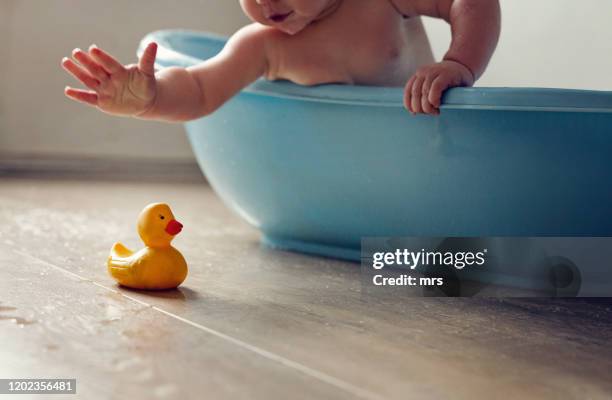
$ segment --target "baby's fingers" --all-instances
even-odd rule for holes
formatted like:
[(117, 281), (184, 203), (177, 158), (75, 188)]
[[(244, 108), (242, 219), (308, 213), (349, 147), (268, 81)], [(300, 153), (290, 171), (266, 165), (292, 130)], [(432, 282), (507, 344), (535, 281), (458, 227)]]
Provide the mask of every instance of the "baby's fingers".
[(441, 100), (443, 92), (451, 85), (448, 79), (442, 76), (438, 76), (433, 82), (431, 88), (429, 92), (428, 99), (429, 101), (434, 107), (439, 108), (441, 104)]
[(88, 87), (88, 88), (96, 90), (99, 87), (100, 83), (97, 79), (94, 78), (80, 66), (75, 63), (71, 60), (65, 57), (62, 61), (62, 67), (71, 74), (78, 80)]
[(74, 59), (76, 59), (90, 74), (92, 76), (101, 82), (105, 82), (109, 76), (107, 72), (98, 64), (86, 53), (79, 48), (73, 50), (72, 54)]
[(97, 62), (110, 74), (114, 74), (119, 72), (124, 69), (123, 65), (120, 63), (113, 57), (95, 45), (91, 45), (89, 49), (89, 53), (92, 58)]
[(404, 106), (408, 111), (413, 112), (411, 108), (412, 98), (412, 88), (414, 83), (416, 79), (416, 76), (412, 76), (406, 85), (404, 93)]
[(425, 79), (422, 88), (422, 93), (421, 104), (422, 108), (425, 113), (435, 115), (439, 113), (436, 107), (430, 102), (429, 97), (432, 85), (438, 75), (435, 73), (429, 73)]
[(422, 89), (424, 81), (424, 77), (417, 77), (412, 87), (411, 108), (414, 113), (422, 113), (423, 111), (421, 101), (422, 93)]
[(84, 103), (93, 106), (97, 106), (98, 102), (98, 95), (94, 92), (71, 88), (72, 87), (66, 87), (64, 93), (70, 98), (76, 101)]

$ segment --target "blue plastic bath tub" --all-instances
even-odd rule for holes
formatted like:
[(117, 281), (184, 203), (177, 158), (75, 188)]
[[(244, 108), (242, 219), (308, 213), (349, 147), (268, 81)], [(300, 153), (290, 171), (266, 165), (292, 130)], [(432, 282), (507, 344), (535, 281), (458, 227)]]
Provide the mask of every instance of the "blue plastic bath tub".
[[(293, 250), (358, 260), (361, 237), (371, 236), (467, 237), (472, 236), (612, 236), (612, 92), (602, 92), (550, 89), (458, 88), (447, 91), (439, 117), (411, 116), (402, 107), (402, 88), (361, 87), (334, 85), (303, 87), (287, 82), (259, 81), (247, 88), (212, 115), (186, 124), (188, 135), (199, 164), (211, 184), (223, 201), (262, 233), (266, 244)], [(212, 35), (185, 31), (159, 31), (148, 36), (143, 42), (154, 40), (160, 44), (157, 67), (190, 66), (218, 53), (226, 39)]]

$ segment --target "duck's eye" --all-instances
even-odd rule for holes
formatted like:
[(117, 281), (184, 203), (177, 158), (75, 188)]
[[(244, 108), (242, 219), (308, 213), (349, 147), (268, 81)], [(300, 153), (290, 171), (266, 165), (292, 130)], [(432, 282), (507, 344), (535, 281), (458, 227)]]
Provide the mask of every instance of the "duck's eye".
[(160, 215), (160, 219), (163, 220), (166, 218), (162, 215)]

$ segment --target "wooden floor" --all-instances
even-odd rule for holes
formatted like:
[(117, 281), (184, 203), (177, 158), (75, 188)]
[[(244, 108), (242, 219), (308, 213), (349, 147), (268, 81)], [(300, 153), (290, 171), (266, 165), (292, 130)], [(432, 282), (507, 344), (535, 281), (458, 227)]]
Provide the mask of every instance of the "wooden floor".
[[(51, 377), (76, 378), (78, 395), (52, 398), (209, 399), (377, 399), (612, 399), (612, 300), (570, 300), (401, 298), (363, 295), (359, 265), (270, 250), (258, 244), (258, 233), (227, 210), (209, 188), (200, 182), (175, 184), (19, 179), (0, 179), (0, 378)], [(187, 258), (191, 272), (180, 290), (154, 293), (131, 291), (117, 287), (106, 273), (105, 260), (112, 243), (119, 240), (132, 247), (141, 247), (135, 231), (135, 219), (142, 206), (155, 201), (168, 201), (185, 228), (173, 243)]]

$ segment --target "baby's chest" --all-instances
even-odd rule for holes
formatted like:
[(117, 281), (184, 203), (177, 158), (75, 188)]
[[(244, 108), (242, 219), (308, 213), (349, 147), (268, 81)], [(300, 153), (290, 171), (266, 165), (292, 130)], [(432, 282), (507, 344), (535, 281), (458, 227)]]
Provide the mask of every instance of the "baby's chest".
[(413, 73), (420, 67), (434, 62), (433, 54), (422, 22), (419, 17), (403, 19), (395, 13), (373, 22), (366, 21), (361, 29), (352, 29), (350, 37), (344, 37), (346, 43), (349, 43), (350, 50), (345, 52), (347, 67), (355, 84), (394, 86), (403, 86)]
[[(295, 39), (301, 41), (292, 47), (286, 56), (281, 78), (288, 79), (300, 84), (345, 83), (371, 85), (402, 85), (415, 68), (416, 64), (422, 63), (424, 48), (429, 49), (426, 37), (419, 29), (406, 30), (406, 23), (395, 16), (385, 19), (363, 19), (319, 27), (315, 27), (309, 34)], [(425, 45), (416, 43), (425, 40)]]
[(378, 85), (384, 85), (395, 80), (406, 68), (410, 62), (410, 56), (407, 45), (410, 39), (405, 36), (397, 24), (389, 24), (383, 27), (377, 24), (366, 29), (356, 30), (344, 37), (343, 43), (337, 43), (337, 53), (343, 55), (338, 63), (346, 70), (355, 84)]

